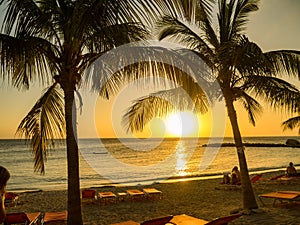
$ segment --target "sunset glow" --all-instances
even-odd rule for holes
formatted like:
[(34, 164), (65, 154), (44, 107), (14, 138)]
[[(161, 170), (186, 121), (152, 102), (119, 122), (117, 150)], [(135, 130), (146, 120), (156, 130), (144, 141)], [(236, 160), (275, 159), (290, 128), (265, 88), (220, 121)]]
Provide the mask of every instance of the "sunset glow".
[(180, 137), (193, 136), (193, 135), (198, 133), (199, 127), (199, 122), (197, 116), (191, 112), (176, 112), (178, 113), (174, 113), (167, 117), (165, 121), (167, 133), (171, 135), (169, 136)]

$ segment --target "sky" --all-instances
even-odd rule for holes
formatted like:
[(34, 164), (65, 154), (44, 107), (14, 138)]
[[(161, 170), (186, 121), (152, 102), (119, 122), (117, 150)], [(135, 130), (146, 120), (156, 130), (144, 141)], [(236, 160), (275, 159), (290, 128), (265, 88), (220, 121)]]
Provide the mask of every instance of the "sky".
[[(121, 118), (126, 109), (131, 105), (132, 101), (138, 97), (142, 96), (154, 91), (154, 86), (147, 89), (134, 91), (133, 86), (127, 86), (109, 101), (97, 98), (94, 94), (83, 92), (82, 94), (84, 101), (82, 113), (78, 115), (78, 131), (79, 137), (85, 138), (92, 137), (140, 137), (173, 136), (177, 132), (171, 132), (170, 127), (166, 126), (163, 119), (156, 119), (146, 128), (144, 132), (135, 134), (126, 133), (121, 123)], [(250, 15), (250, 20), (247, 26), (247, 35), (250, 40), (258, 44), (264, 51), (284, 49), (289, 49), (300, 50), (300, 31), (299, 27), (300, 15), (300, 0), (262, 0), (260, 4), (260, 10)], [(14, 88), (9, 86), (5, 82), (0, 84), (0, 139), (16, 138), (15, 133), (19, 123), (35, 103), (41, 94), (43, 88), (37, 83), (33, 84), (29, 91), (19, 91)], [(258, 119), (255, 127), (249, 124), (247, 116), (239, 107), (237, 109), (239, 125), (243, 136), (298, 136), (298, 130), (282, 132), (281, 123), (291, 116), (285, 113), (273, 112), (265, 107), (264, 112)], [(192, 119), (199, 122), (198, 127), (200, 127), (189, 134), (194, 136), (197, 135), (205, 137), (211, 136), (212, 130), (219, 128), (211, 128), (212, 119), (216, 124), (220, 124), (221, 134), (223, 129), (222, 120), (224, 115), (214, 112), (192, 118)], [(232, 136), (230, 125), (225, 120), (224, 136)], [(290, 81), (300, 88), (300, 82), (296, 79), (291, 79)]]

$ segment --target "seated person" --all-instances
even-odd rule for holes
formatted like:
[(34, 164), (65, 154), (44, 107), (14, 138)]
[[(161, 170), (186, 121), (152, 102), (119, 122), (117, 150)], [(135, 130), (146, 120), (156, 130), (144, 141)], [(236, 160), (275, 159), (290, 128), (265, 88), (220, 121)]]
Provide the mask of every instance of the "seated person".
[(224, 173), (223, 180), (222, 184), (230, 184), (231, 182), (231, 180), (228, 172), (226, 173)]
[(233, 184), (237, 185), (241, 183), (241, 178), (240, 171), (239, 171), (237, 166), (236, 166), (232, 169), (231, 176), (231, 184)]
[(297, 172), (292, 162), (290, 162), (288, 167), (286, 169), (286, 175), (289, 176), (297, 176)]
[(7, 181), (9, 180), (10, 176), (10, 175), (7, 169), (1, 166), (0, 167), (0, 224), (2, 223), (6, 215), (4, 201), (5, 203), (5, 196)]

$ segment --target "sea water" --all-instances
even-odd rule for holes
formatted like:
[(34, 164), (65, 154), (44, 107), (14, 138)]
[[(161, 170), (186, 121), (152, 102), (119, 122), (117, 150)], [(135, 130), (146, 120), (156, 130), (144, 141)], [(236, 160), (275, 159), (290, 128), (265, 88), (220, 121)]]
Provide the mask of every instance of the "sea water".
[[(170, 182), (181, 178), (190, 179), (208, 179), (213, 177), (220, 176), (225, 172), (230, 171), (234, 165), (238, 165), (238, 160), (235, 147), (222, 147), (218, 146), (210, 147), (204, 147), (203, 145), (209, 143), (233, 143), (232, 138), (219, 139), (199, 138), (183, 138), (179, 139), (171, 138), (166, 139), (80, 139), (78, 143), (80, 151), (80, 178), (81, 188), (92, 187), (97, 187), (109, 185), (123, 185), (150, 184), (156, 182)], [(54, 149), (48, 152), (44, 175), (34, 171), (33, 164), (34, 156), (27, 144), (21, 140), (0, 140), (0, 165), (5, 167), (10, 171), (11, 175), (8, 185), (8, 190), (20, 191), (33, 190), (59, 190), (67, 188), (67, 169), (66, 148), (64, 144), (58, 143)], [(291, 160), (296, 166), (300, 166), (300, 148), (282, 147), (246, 147), (245, 151), (250, 173), (261, 172), (273, 170), (283, 170)], [(242, 140), (247, 143), (284, 144), (288, 138), (300, 139), (298, 137), (247, 137)]]

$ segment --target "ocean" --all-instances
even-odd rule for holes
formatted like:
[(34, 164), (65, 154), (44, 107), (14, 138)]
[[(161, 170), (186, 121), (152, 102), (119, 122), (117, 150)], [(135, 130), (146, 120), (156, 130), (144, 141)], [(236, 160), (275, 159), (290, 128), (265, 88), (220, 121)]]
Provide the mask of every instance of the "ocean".
[[(167, 138), (165, 139), (80, 139), (78, 143), (80, 151), (80, 176), (81, 188), (96, 187), (111, 185), (126, 185), (149, 184), (157, 182), (171, 182), (183, 179), (205, 179), (221, 177), (224, 172), (229, 172), (233, 166), (238, 165), (238, 161), (235, 147), (221, 147), (219, 146), (207, 147), (202, 146), (209, 143), (233, 143), (232, 138), (217, 139), (201, 138), (183, 138), (179, 139), (173, 138)], [(61, 190), (67, 188), (67, 167), (66, 152), (64, 144), (59, 144), (47, 155), (46, 170), (44, 175), (34, 172), (33, 163), (33, 156), (27, 144), (21, 140), (0, 140), (0, 164), (8, 169), (11, 174), (11, 178), (8, 183), (7, 189), (13, 191), (50, 190)], [(280, 170), (284, 170), (290, 161), (294, 162), (297, 170), (300, 165), (300, 148), (282, 147), (246, 147), (245, 151), (250, 173), (260, 173), (268, 171)], [(244, 143), (284, 144), (288, 138), (299, 139), (299, 137), (247, 137), (243, 139)]]

